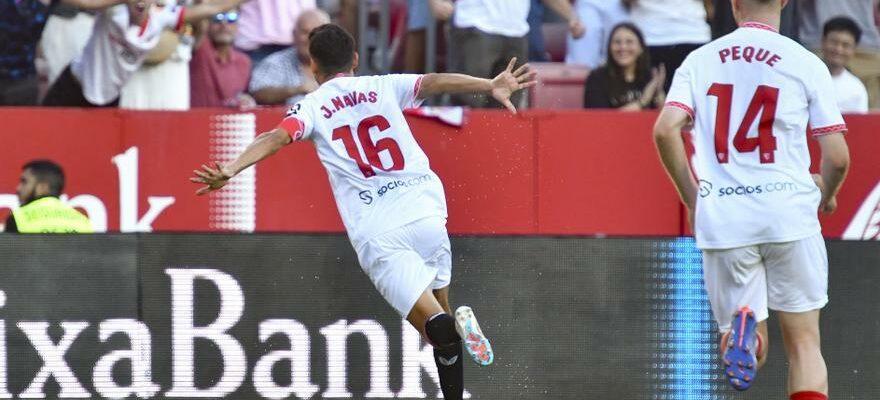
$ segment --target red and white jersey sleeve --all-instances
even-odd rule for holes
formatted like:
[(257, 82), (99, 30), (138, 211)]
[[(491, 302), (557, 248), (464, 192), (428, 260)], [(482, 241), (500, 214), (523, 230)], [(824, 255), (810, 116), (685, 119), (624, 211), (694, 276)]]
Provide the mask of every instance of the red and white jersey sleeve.
[(387, 75), (383, 76), (352, 77), (340, 76), (326, 82), (291, 108), (280, 126), (295, 140), (308, 140), (314, 143), (319, 157), (327, 172), (341, 218), (356, 249), (370, 238), (422, 218), (436, 216), (446, 217), (445, 193), (439, 177), (431, 170), (428, 159), (414, 138), (402, 111), (421, 104), (418, 93), (422, 75)]
[(811, 85), (806, 87), (809, 105), (809, 115), (810, 131), (812, 135), (817, 136), (846, 131), (846, 126), (840, 112), (833, 80), (827, 67), (823, 63), (817, 70), (813, 71), (815, 77)]
[(699, 181), (695, 227), (698, 247), (705, 249), (726, 249), (756, 244), (799, 240), (820, 232), (817, 214), (820, 194), (809, 173), (808, 126), (814, 135), (846, 130), (837, 106), (829, 72), (819, 59), (801, 46), (764, 25), (748, 23), (732, 33), (708, 44), (691, 53), (675, 73), (666, 106), (679, 108), (689, 113), (693, 120), (692, 136), (695, 152), (692, 164)]

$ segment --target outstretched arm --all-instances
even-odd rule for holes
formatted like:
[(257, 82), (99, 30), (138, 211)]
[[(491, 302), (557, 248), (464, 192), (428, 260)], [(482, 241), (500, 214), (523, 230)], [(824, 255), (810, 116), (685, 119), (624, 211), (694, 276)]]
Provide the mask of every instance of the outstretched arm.
[(676, 188), (682, 202), (687, 207), (689, 218), (692, 224), (698, 189), (696, 181), (689, 167), (685, 147), (681, 135), (681, 130), (690, 121), (690, 117), (685, 111), (671, 107), (665, 107), (656, 121), (653, 134), (659, 156), (666, 171)]
[(196, 195), (202, 195), (221, 188), (233, 177), (243, 170), (275, 153), (286, 145), (292, 142), (290, 135), (283, 128), (276, 128), (275, 130), (261, 134), (230, 164), (222, 166), (215, 162), (213, 166), (203, 165), (201, 169), (193, 171), (195, 176), (189, 178), (192, 182), (206, 185), (197, 190)]
[(422, 78), (419, 90), (419, 97), (428, 97), (432, 95), (447, 93), (453, 94), (462, 93), (489, 93), (510, 111), (516, 114), (516, 109), (510, 101), (511, 95), (519, 90), (536, 85), (535, 77), (536, 73), (530, 72), (528, 63), (523, 65), (513, 71), (513, 67), (516, 62), (516, 58), (512, 58), (506, 69), (492, 80), (462, 74), (440, 73), (427, 74)]

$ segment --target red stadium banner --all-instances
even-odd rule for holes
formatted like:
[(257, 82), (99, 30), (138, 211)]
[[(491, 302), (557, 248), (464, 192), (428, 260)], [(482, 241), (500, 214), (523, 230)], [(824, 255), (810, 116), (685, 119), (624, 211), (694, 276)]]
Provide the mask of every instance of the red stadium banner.
[[(230, 231), (339, 232), (343, 230), (324, 170), (308, 144), (294, 144), (234, 180), (234, 185), (206, 198), (193, 195), (197, 186), (187, 181), (193, 170), (207, 160), (227, 161), (248, 144), (257, 133), (272, 129), (284, 113), (279, 109), (240, 113), (214, 109), (173, 112), (22, 108), (0, 108), (4, 146), (0, 152), (0, 218), (19, 204), (14, 192), (22, 164), (34, 158), (49, 158), (62, 164), (68, 177), (64, 198), (87, 213), (98, 231), (146, 232), (151, 231)], [(655, 113), (634, 113), (534, 110), (515, 115), (497, 111), (473, 111), (462, 129), (412, 115), (408, 122), (445, 185), (449, 207), (449, 230), (457, 234), (498, 235), (569, 235), (674, 236), (688, 234), (681, 206), (657, 159), (651, 135)], [(875, 157), (880, 141), (874, 127), (880, 125), (880, 115), (848, 116), (852, 169), (839, 199), (838, 213), (821, 217), (826, 237), (862, 240), (880, 240), (880, 157)], [(815, 141), (811, 140), (816, 160)]]

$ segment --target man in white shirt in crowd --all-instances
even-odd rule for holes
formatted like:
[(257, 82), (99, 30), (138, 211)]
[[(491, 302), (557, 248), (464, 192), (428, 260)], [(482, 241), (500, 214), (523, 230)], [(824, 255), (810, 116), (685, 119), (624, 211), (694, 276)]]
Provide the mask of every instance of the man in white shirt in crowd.
[[(451, 43), (456, 45), (450, 47), (450, 70), (477, 77), (490, 78), (502, 73), (511, 57), (526, 61), (528, 56), (527, 35), (529, 31), (528, 16), (530, 9), (530, 0), (457, 0), (454, 4), (454, 12), (452, 19)], [(584, 27), (568, 0), (541, 0), (545, 4), (568, 21), (570, 31), (576, 38), (584, 34)], [(474, 107), (491, 107), (498, 108), (502, 105), (483, 93), (454, 96), (454, 103)], [(516, 105), (521, 105), (523, 93), (516, 93), (511, 101)]]
[(822, 44), (822, 56), (823, 60), (830, 70), (836, 91), (838, 105), (842, 113), (866, 113), (868, 109), (868, 93), (863, 83), (847, 69), (855, 53), (856, 48), (861, 40), (862, 32), (858, 25), (850, 18), (843, 16), (830, 19), (824, 26)]
[(862, 81), (868, 91), (869, 101), (869, 108), (875, 109), (880, 108), (880, 29), (877, 24), (880, 19), (880, 0), (798, 0), (799, 28), (799, 40), (807, 48), (813, 51), (820, 50), (824, 25), (826, 21), (839, 16), (846, 16), (856, 22), (862, 32), (862, 36), (852, 58), (847, 67), (850, 71)]
[[(707, 20), (708, 9), (713, 7), (712, 0), (623, 0), (624, 5), (630, 9), (631, 20), (642, 30), (650, 54), (652, 67), (657, 67), (661, 64), (665, 65), (667, 72), (671, 77), (689, 53), (711, 40), (711, 30)], [(672, 81), (667, 79), (663, 89), (668, 92)]]
[(569, 64), (584, 65), (592, 70), (604, 64), (607, 58), (606, 49), (611, 31), (616, 25), (629, 19), (628, 12), (621, 0), (576, 0), (574, 6), (580, 19), (586, 27), (586, 32), (580, 39), (569, 34), (567, 41), (565, 62)]

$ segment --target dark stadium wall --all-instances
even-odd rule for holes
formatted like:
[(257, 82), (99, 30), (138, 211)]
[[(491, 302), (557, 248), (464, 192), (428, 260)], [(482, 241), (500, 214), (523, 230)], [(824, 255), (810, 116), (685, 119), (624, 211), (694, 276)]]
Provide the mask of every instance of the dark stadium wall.
[[(359, 268), (346, 237), (334, 234), (296, 235), (266, 234), (148, 234), (141, 235), (5, 236), (0, 246), (0, 398), (204, 398), (246, 399), (317, 398), (439, 398), (431, 349), (377, 294)], [(453, 305), (472, 305), (497, 354), (495, 364), (484, 369), (466, 363), (466, 389), (472, 399), (784, 399), (785, 365), (779, 333), (771, 330), (771, 359), (750, 391), (740, 396), (728, 387), (717, 364), (717, 337), (702, 284), (700, 255), (691, 239), (498, 238), (454, 237)], [(880, 397), (880, 353), (872, 350), (880, 328), (871, 318), (880, 312), (880, 304), (872, 285), (880, 279), (880, 249), (877, 242), (830, 241), (830, 302), (823, 314), (823, 346), (830, 373), (832, 397), (868, 399)]]
[[(284, 111), (277, 109), (240, 113), (207, 109), (182, 112), (139, 112), (118, 110), (0, 109), (4, 142), (0, 155), (0, 218), (18, 203), (13, 192), (22, 164), (40, 156), (58, 160), (68, 173), (67, 199), (88, 212), (100, 231), (123, 232), (172, 231), (343, 232), (324, 171), (310, 144), (294, 144), (236, 179), (231, 187), (211, 197), (194, 197), (195, 186), (188, 181), (191, 171), (208, 160), (227, 161), (261, 132), (274, 128)], [(454, 234), (503, 235), (546, 235), (677, 236), (687, 234), (685, 220), (674, 191), (658, 161), (651, 136), (654, 113), (621, 114), (614, 112), (561, 111), (526, 111), (516, 116), (494, 111), (472, 111), (461, 129), (434, 120), (411, 116), (408, 121), (446, 187), (449, 207), (449, 228)], [(847, 116), (853, 168), (839, 197), (839, 212), (823, 219), (824, 233), (828, 238), (880, 239), (880, 158), (875, 154), (880, 142), (875, 128), (880, 124), (880, 115)]]

